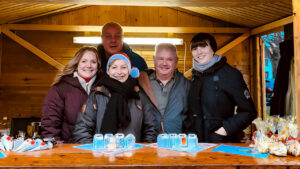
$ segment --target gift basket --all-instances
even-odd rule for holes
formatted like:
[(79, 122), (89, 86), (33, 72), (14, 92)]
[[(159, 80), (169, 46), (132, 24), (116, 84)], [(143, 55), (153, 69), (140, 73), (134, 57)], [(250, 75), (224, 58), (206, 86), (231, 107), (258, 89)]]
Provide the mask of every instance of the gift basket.
[(250, 146), (255, 148), (258, 152), (263, 153), (269, 153), (278, 156), (286, 156), (289, 154), (295, 156), (299, 156), (300, 152), (300, 146), (298, 134), (298, 130), (295, 118), (291, 116), (286, 117), (272, 116), (267, 116), (265, 120), (258, 118), (253, 121), (257, 129), (253, 134), (252, 138), (252, 142)]

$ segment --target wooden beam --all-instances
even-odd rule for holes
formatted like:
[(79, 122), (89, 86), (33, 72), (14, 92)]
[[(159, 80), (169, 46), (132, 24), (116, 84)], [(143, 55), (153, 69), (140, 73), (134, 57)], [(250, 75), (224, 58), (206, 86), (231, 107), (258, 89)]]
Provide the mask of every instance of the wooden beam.
[(2, 28), (1, 30), (2, 26), (0, 24), (0, 78), (2, 74), (2, 62), (3, 48), (3, 38), (2, 35), (3, 37), (2, 32)]
[[(196, 33), (200, 32), (207, 33), (247, 33), (251, 30), (248, 28), (224, 27), (149, 27), (127, 26), (122, 26), (124, 32), (143, 33)], [(4, 26), (11, 30), (29, 30), (50, 31), (61, 31), (82, 32), (101, 32), (102, 30), (102, 26), (90, 26), (68, 25), (50, 25), (30, 24), (8, 24)]]
[(261, 110), (262, 105), (261, 94), (262, 89), (261, 86), (261, 62), (260, 41), (260, 37), (258, 36), (257, 35), (255, 40), (256, 50), (256, 68), (255, 72), (257, 80), (256, 83), (256, 98), (256, 103), (258, 115), (258, 117), (262, 117), (263, 119), (262, 108)]
[(254, 78), (255, 80), (254, 75), (254, 65), (255, 67), (254, 60), (254, 50), (253, 45), (254, 47), (253, 43), (254, 39), (253, 36), (249, 38), (250, 42), (249, 46), (250, 52), (250, 56), (249, 63), (253, 63), (251, 64), (250, 65), (250, 84), (249, 88), (250, 90), (251, 96), (255, 101), (255, 92), (254, 92), (255, 90), (254, 83), (255, 85)]
[(148, 33), (146, 32), (153, 33), (151, 32), (156, 33), (197, 33), (201, 32), (206, 33), (248, 33), (250, 29), (246, 28), (242, 28), (228, 27), (131, 27), (123, 26), (124, 32), (141, 32)]
[(259, 34), (264, 32), (269, 31), (278, 27), (280, 27), (293, 22), (293, 17), (295, 16), (290, 16), (279, 20), (265, 25), (255, 28), (250, 31), (252, 36), (253, 35)]
[(266, 89), (265, 72), (265, 46), (263, 41), (260, 37), (260, 50), (261, 48), (260, 52), (261, 60), (260, 58), (261, 63), (260, 61), (261, 69), (261, 75), (260, 73), (261, 79), (261, 85), (262, 83), (261, 87), (262, 101), (262, 111), (263, 119), (266, 119)]
[(76, 5), (71, 5), (61, 8), (49, 11), (48, 11), (41, 13), (35, 15), (27, 16), (14, 20), (7, 22), (10, 24), (23, 21), (39, 17), (52, 14), (57, 14), (61, 12), (65, 12), (71, 10), (73, 10), (81, 8), (87, 7), (87, 5), (78, 5), (74, 4)]
[(26, 41), (9, 30), (7, 29), (2, 29), (2, 32), (7, 36), (18, 43), (22, 46), (30, 51), (48, 63), (54, 67), (60, 70), (62, 70), (64, 66), (64, 65), (55, 60), (51, 57), (33, 45)]
[(284, 26), (281, 26), (274, 29), (270, 30), (269, 30), (258, 35), (267, 35), (272, 33), (276, 33), (282, 31), (284, 31)]
[(152, 1), (146, 0), (127, 0), (125, 1), (115, 0), (67, 0), (69, 1), (63, 0), (7, 0), (10, 2), (37, 2), (55, 4), (71, 4), (92, 5), (110, 5), (131, 6), (159, 6), (182, 7), (180, 6), (188, 7), (201, 6), (208, 7), (206, 6), (223, 7), (246, 7), (252, 5), (257, 5), (266, 3), (270, 3), (284, 1), (282, 0), (243, 0), (245, 1), (237, 0), (204, 0), (150, 0)]
[(242, 35), (237, 38), (223, 47), (217, 51), (216, 50), (216, 54), (219, 54), (220, 55), (225, 53), (234, 47), (242, 42), (250, 36), (250, 34), (248, 33), (246, 33)]
[(300, 51), (300, 0), (293, 0), (293, 11), (295, 15), (294, 18), (293, 22), (294, 22), (293, 26), (294, 32), (294, 57), (295, 81), (295, 87), (296, 95), (295, 93), (296, 112), (296, 116), (298, 128), (298, 135), (300, 135), (300, 93)]
[(31, 24), (6, 24), (5, 27), (10, 30), (24, 30), (43, 31), (61, 31), (80, 32), (101, 32), (102, 28), (102, 26), (87, 26), (69, 25), (49, 25)]
[[(234, 40), (227, 44), (223, 47), (215, 52), (216, 54), (221, 55), (225, 53), (234, 47), (242, 42), (250, 36), (250, 34), (249, 33), (245, 33)], [(192, 68), (190, 69), (184, 73), (184, 76), (188, 78), (192, 76)]]
[(2, 62), (3, 48), (3, 35), (1, 33), (1, 25), (0, 28), (0, 78), (2, 74)]

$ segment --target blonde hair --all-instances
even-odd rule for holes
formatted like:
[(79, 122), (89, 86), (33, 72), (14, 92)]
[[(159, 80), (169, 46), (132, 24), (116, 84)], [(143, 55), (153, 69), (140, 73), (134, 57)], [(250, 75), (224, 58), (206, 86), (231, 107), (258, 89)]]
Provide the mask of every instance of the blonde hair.
[(170, 43), (160, 43), (156, 45), (155, 48), (155, 52), (154, 56), (156, 56), (158, 52), (159, 51), (163, 49), (171, 51), (174, 53), (174, 57), (177, 58), (177, 50), (175, 45)]
[(61, 72), (58, 73), (54, 79), (52, 86), (58, 83), (59, 83), (63, 76), (73, 74), (77, 68), (79, 63), (85, 52), (89, 51), (94, 53), (96, 56), (97, 61), (98, 65), (98, 71), (100, 71), (101, 63), (100, 59), (99, 58), (97, 49), (93, 46), (84, 46), (79, 49), (74, 56), (68, 63)]

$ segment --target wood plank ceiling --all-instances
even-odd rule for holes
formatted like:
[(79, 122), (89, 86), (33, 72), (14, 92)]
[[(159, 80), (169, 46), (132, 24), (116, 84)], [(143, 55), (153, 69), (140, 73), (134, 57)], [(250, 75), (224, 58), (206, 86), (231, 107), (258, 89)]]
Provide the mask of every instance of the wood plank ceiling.
[(277, 2), (261, 4), (244, 7), (183, 7), (186, 9), (199, 13), (228, 22), (243, 26), (249, 27), (251, 28), (263, 25), (292, 15), (292, 1), (287, 0), (285, 1)]
[(13, 0), (0, 1), (0, 24), (9, 23), (14, 23), (25, 20), (41, 16), (65, 11), (90, 5), (121, 5), (144, 6), (157, 6), (180, 7), (204, 15), (221, 20), (243, 26), (252, 28), (266, 24), (292, 15), (292, 0), (154, 0), (150, 1), (146, 0), (129, 0), (125, 1), (117, 0), (84, 0), (86, 1), (78, 0)]
[(3, 0), (5, 1), (0, 1), (0, 24), (8, 23), (12, 23), (33, 18), (40, 16), (46, 15), (59, 12), (81, 7), (83, 5), (65, 4), (50, 4), (34, 2), (11, 2), (7, 1)]

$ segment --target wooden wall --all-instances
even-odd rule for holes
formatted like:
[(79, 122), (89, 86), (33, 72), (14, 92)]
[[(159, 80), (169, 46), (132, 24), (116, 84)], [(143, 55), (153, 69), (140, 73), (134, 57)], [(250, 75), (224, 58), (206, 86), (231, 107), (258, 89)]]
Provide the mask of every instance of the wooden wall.
[(300, 67), (299, 69), (300, 63), (300, 39), (299, 41), (300, 34), (300, 30), (299, 32), (300, 26), (300, 16), (295, 14), (300, 14), (300, 0), (293, 0), (293, 11), (295, 15), (294, 18), (293, 26), (294, 34), (294, 61), (295, 85), (295, 92), (296, 90), (295, 99), (296, 113), (298, 129), (298, 135), (300, 135), (300, 129), (299, 131), (300, 121), (300, 80)]
[[(24, 48), (7, 37), (3, 35), (3, 42), (0, 83), (0, 128), (10, 127), (10, 122), (11, 118), (20, 117), (40, 117), (43, 103), (45, 95), (50, 87), (57, 70)], [(73, 25), (101, 25), (111, 21), (119, 22), (122, 26), (166, 26), (219, 27), (232, 26), (232, 25), (202, 16), (191, 13), (180, 11), (176, 9), (163, 7), (98, 6), (92, 6), (56, 15), (45, 16), (22, 23), (31, 24)], [(17, 35), (34, 45), (61, 63), (66, 64), (69, 60), (82, 45), (74, 44), (72, 40), (73, 36), (82, 36), (86, 35), (99, 37), (100, 33), (82, 32), (58, 32), (36, 31), (16, 31)], [(250, 60), (249, 41), (246, 40), (223, 55), (226, 55), (229, 63), (241, 71), (249, 87), (250, 81)], [(184, 39), (185, 45), (177, 46), (179, 59), (178, 68), (181, 72), (186, 71), (192, 67), (192, 58), (189, 49), (189, 41), (195, 34), (155, 34), (125, 33), (125, 37), (137, 37), (141, 36), (152, 37), (178, 37)], [(135, 51), (144, 57), (149, 67), (153, 69), (153, 60), (154, 46), (131, 46)], [(238, 34), (214, 34), (220, 48), (238, 36)], [(184, 56), (186, 50), (186, 64), (184, 69)], [(2, 117), (8, 117), (8, 121), (2, 121)]]

